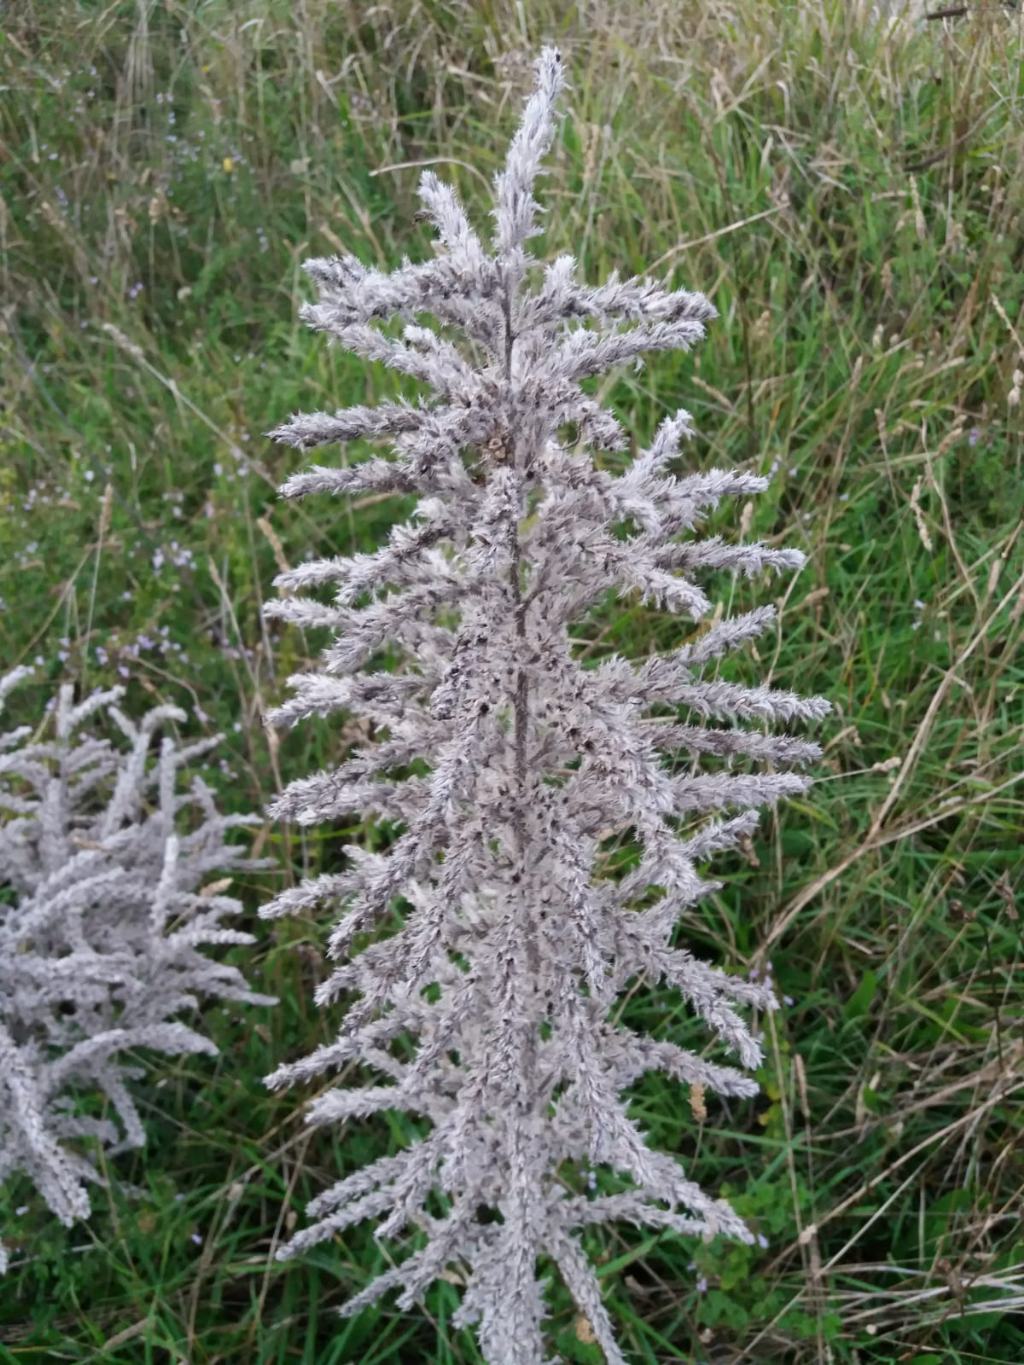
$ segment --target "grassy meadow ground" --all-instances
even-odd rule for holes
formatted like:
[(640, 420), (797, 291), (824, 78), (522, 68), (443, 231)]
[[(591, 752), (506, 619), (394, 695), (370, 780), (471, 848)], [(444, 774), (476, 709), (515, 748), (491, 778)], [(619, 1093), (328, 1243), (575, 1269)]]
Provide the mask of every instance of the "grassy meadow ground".
[[(824, 694), (836, 704), (817, 787), (767, 821), (745, 857), (721, 861), (725, 888), (682, 926), (686, 941), (734, 972), (770, 969), (788, 1004), (770, 1027), (761, 1101), (694, 1117), (682, 1088), (647, 1082), (635, 1102), (653, 1138), (747, 1215), (767, 1246), (700, 1245), (617, 1227), (594, 1238), (627, 1355), (638, 1362), (1018, 1362), (1024, 1360), (1024, 1075), (1021, 889), (1024, 584), (1021, 382), (1024, 342), (1024, 19), (993, 3), (947, 21), (881, 21), (859, 0), (599, 0), (576, 7), (545, 0), (396, 0), (388, 7), (343, 0), (22, 0), (6, 7), (0, 47), (0, 403), (0, 658), (4, 667), (38, 660), (38, 681), (12, 700), (13, 719), (36, 719), (56, 683), (126, 684), (129, 708), (169, 699), (192, 712), (190, 734), (225, 733), (217, 785), (231, 809), (259, 809), (283, 782), (333, 760), (354, 736), (309, 726), (273, 742), (259, 717), (321, 643), (259, 618), (278, 565), (375, 544), (406, 506), (399, 500), (279, 505), (275, 486), (302, 461), (260, 434), (296, 410), (373, 400), (395, 390), (393, 377), (330, 349), (297, 322), (304, 257), (346, 249), (383, 265), (426, 250), (427, 233), (413, 218), (418, 166), (436, 162), (480, 214), (541, 39), (558, 40), (573, 71), (567, 118), (543, 185), (550, 227), (542, 250), (574, 249), (590, 279), (639, 269), (709, 293), (722, 314), (699, 351), (616, 377), (600, 391), (643, 440), (664, 411), (685, 404), (702, 432), (691, 459), (772, 472), (771, 489), (742, 514), (746, 533), (806, 549), (810, 562), (794, 581), (721, 586), (726, 610), (779, 596), (779, 636), (728, 666), (729, 676)], [(312, 1003), (324, 923), (259, 924), (254, 910), (276, 884), (327, 864), (343, 841), (387, 837), (366, 825), (301, 835), (268, 825), (258, 841), (283, 867), (244, 888), (261, 948), (248, 956), (257, 985), (282, 997), (277, 1010), (208, 1018), (221, 1057), (160, 1064), (141, 1091), (151, 1145), (117, 1164), (118, 1188), (97, 1194), (91, 1222), (64, 1232), (22, 1187), (0, 1193), (0, 1226), (19, 1252), (0, 1290), (0, 1361), (309, 1365), (480, 1361), (470, 1334), (448, 1329), (457, 1291), (440, 1284), (419, 1314), (384, 1304), (349, 1323), (333, 1310), (387, 1261), (365, 1226), (287, 1267), (268, 1258), (327, 1179), (406, 1139), (415, 1125), (396, 1116), (310, 1136), (299, 1093), (267, 1094), (260, 1077), (331, 1035)], [(582, 624), (581, 649), (593, 658), (671, 646), (682, 625), (658, 612), (627, 606)], [(675, 997), (638, 990), (624, 1007), (661, 1036), (698, 1040)], [(564, 1361), (597, 1362), (586, 1324), (558, 1297), (551, 1331)]]

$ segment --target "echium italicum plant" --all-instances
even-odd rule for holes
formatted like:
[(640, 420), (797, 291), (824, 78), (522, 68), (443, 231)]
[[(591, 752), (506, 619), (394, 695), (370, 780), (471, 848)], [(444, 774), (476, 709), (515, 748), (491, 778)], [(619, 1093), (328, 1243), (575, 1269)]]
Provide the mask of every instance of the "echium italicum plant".
[[(131, 1090), (147, 1054), (217, 1053), (213, 1043), (185, 1020), (205, 1001), (274, 1004), (273, 999), (250, 991), (237, 968), (204, 955), (206, 947), (253, 943), (253, 936), (222, 924), (241, 910), (241, 902), (225, 894), (235, 872), (268, 866), (230, 840), (230, 829), (261, 822), (261, 816), (219, 814), (212, 791), (197, 773), (184, 783), (185, 767), (218, 744), (214, 738), (183, 746), (164, 734), (156, 757), (152, 752), (159, 729), (186, 716), (174, 706), (156, 706), (135, 723), (117, 707), (124, 689), (100, 690), (76, 703), (70, 684), (59, 690), (50, 722), (38, 736), (26, 725), (0, 735), (0, 1185), (18, 1173), (28, 1178), (52, 1213), (67, 1226), (90, 1213), (89, 1185), (104, 1180), (96, 1155), (143, 1146), (146, 1134)], [(0, 679), (0, 711), (9, 692), (33, 670), (21, 667)], [(0, 1273), (9, 1257), (0, 1243)]]
[[(819, 756), (817, 745), (760, 729), (760, 723), (822, 718), (828, 702), (716, 678), (717, 660), (772, 625), (771, 606), (690, 629), (669, 653), (583, 665), (568, 629), (609, 591), (705, 623), (713, 608), (700, 579), (718, 569), (753, 575), (800, 566), (800, 552), (689, 535), (721, 499), (760, 492), (764, 478), (720, 468), (678, 477), (669, 471), (692, 419), (676, 411), (623, 473), (612, 477), (592, 456), (626, 447), (621, 424), (582, 389), (582, 381), (651, 352), (693, 346), (716, 311), (702, 294), (615, 276), (595, 288), (579, 282), (571, 255), (538, 266), (526, 246), (538, 230), (534, 183), (555, 131), (555, 103), (565, 81), (559, 54), (548, 48), (495, 188), (493, 244), (485, 247), (452, 190), (427, 171), (418, 194), (438, 238), (433, 258), (385, 273), (348, 256), (307, 262), (320, 301), (303, 307), (304, 320), (343, 347), (424, 383), (431, 396), (294, 417), (270, 435), (301, 450), (364, 438), (390, 441), (393, 454), (294, 474), (282, 494), (414, 493), (416, 510), (380, 550), (305, 564), (280, 575), (273, 616), (334, 633), (317, 670), (291, 678), (292, 695), (270, 718), (279, 725), (344, 711), (371, 722), (373, 740), (333, 769), (290, 784), (271, 813), (306, 826), (362, 812), (399, 822), (400, 832), (385, 854), (346, 844), (347, 864), (278, 895), (261, 913), (270, 918), (330, 905), (340, 914), (327, 950), (334, 964), (315, 995), (320, 1006), (348, 1002), (337, 1039), (267, 1078), (273, 1088), (318, 1078), (356, 1061), (380, 1083), (329, 1085), (308, 1111), (313, 1124), (335, 1124), (396, 1108), (430, 1120), (428, 1135), (340, 1180), (309, 1205), (313, 1221), (279, 1253), (291, 1257), (365, 1219), (380, 1219), (377, 1236), (408, 1234), (405, 1256), (347, 1304), (350, 1313), (396, 1288), (406, 1309), (443, 1273), (464, 1286), (455, 1326), (476, 1324), (484, 1357), (501, 1365), (534, 1365), (543, 1360), (544, 1276), (557, 1269), (610, 1363), (624, 1360), (580, 1238), (590, 1226), (617, 1219), (685, 1235), (752, 1239), (742, 1219), (687, 1176), (676, 1157), (653, 1151), (629, 1110), (627, 1088), (649, 1070), (723, 1097), (752, 1097), (762, 1047), (740, 1011), (776, 1008), (770, 988), (703, 963), (672, 938), (679, 916), (716, 886), (697, 865), (750, 836), (761, 808), (806, 789), (808, 779), (792, 771)], [(621, 993), (637, 979), (676, 988), (740, 1068), (633, 1031), (612, 1015)], [(601, 845), (616, 831), (636, 841), (636, 865), (616, 880)], [(690, 764), (676, 775), (667, 761), (682, 753)]]

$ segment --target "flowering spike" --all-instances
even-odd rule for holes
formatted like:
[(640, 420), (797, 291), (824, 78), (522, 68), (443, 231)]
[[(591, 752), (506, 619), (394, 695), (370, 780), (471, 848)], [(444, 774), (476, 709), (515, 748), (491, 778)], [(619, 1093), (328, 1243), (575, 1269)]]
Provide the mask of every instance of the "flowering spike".
[[(308, 1112), (311, 1124), (334, 1124), (397, 1107), (430, 1120), (426, 1138), (336, 1183), (309, 1206), (314, 1221), (279, 1254), (289, 1257), (369, 1217), (391, 1238), (414, 1226), (425, 1239), (348, 1305), (354, 1312), (394, 1288), (405, 1308), (454, 1263), (465, 1288), (455, 1325), (476, 1323), (483, 1355), (497, 1365), (532, 1365), (544, 1358), (541, 1262), (557, 1268), (610, 1362), (624, 1359), (578, 1235), (588, 1224), (618, 1219), (688, 1235), (754, 1239), (738, 1215), (648, 1146), (623, 1092), (647, 1070), (729, 1097), (750, 1097), (762, 1050), (742, 1011), (775, 1008), (772, 990), (699, 961), (672, 941), (679, 914), (714, 888), (696, 864), (750, 837), (760, 808), (804, 790), (817, 746), (755, 725), (824, 716), (827, 702), (717, 679), (717, 659), (773, 624), (769, 607), (708, 626), (714, 574), (793, 571), (804, 559), (797, 551), (691, 535), (720, 500), (757, 494), (766, 482), (755, 474), (716, 469), (677, 476), (669, 471), (693, 422), (684, 410), (665, 419), (651, 443), (617, 478), (594, 464), (593, 452), (624, 447), (622, 427), (579, 387), (583, 380), (652, 351), (690, 347), (716, 312), (701, 293), (667, 290), (644, 278), (584, 286), (569, 255), (537, 268), (524, 245), (536, 233), (535, 177), (552, 140), (563, 73), (557, 53), (547, 49), (495, 191), (493, 256), (487, 256), (454, 193), (428, 172), (419, 195), (438, 236), (434, 259), (384, 274), (348, 259), (311, 263), (321, 301), (304, 310), (308, 322), (359, 354), (397, 368), (433, 389), (417, 403), (292, 417), (277, 437), (302, 449), (360, 436), (391, 441), (392, 455), (291, 475), (284, 496), (383, 490), (417, 493), (418, 507), (380, 550), (298, 566), (277, 580), (285, 596), (271, 614), (332, 631), (319, 671), (298, 677), (273, 719), (284, 725), (345, 711), (388, 731), (331, 770), (291, 783), (272, 812), (303, 825), (376, 810), (403, 829), (386, 855), (346, 847), (349, 866), (283, 893), (264, 910), (268, 918), (330, 905), (340, 916), (328, 944), (333, 967), (316, 992), (322, 1006), (354, 993), (336, 1040), (267, 1077), (272, 1088), (324, 1078), (353, 1059), (378, 1074), (365, 1088), (330, 1083)], [(609, 592), (679, 613), (699, 623), (673, 651), (633, 663), (617, 656), (588, 667), (569, 629)], [(616, 998), (639, 976), (677, 990), (739, 1067), (639, 1035), (615, 1017)], [(639, 856), (628, 874), (613, 879), (601, 843), (629, 831)], [(399, 930), (356, 951), (356, 941), (394, 910), (397, 896), (407, 905)], [(596, 1165), (605, 1188), (594, 1199), (574, 1191)], [(405, 323), (400, 337), (375, 327), (390, 316)], [(389, 670), (370, 666), (385, 644), (394, 658)], [(427, 774), (401, 771), (425, 759)]]

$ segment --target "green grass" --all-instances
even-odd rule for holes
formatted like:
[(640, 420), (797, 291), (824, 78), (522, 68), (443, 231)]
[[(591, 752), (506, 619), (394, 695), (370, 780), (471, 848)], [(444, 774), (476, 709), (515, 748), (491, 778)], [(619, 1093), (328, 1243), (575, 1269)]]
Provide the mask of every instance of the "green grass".
[[(298, 462), (260, 434), (294, 410), (378, 399), (394, 381), (328, 349), (296, 322), (303, 258), (344, 248), (386, 265), (427, 247), (414, 220), (416, 163), (435, 157), (478, 213), (515, 116), (527, 59), (546, 36), (563, 43), (573, 72), (567, 119), (545, 183), (549, 250), (574, 249), (590, 278), (645, 268), (711, 294), (721, 314), (702, 349), (614, 379), (602, 393), (643, 440), (664, 411), (685, 404), (702, 431), (692, 458), (774, 472), (771, 488), (745, 515), (750, 534), (804, 547), (811, 562), (792, 584), (722, 585), (727, 610), (781, 595), (780, 634), (731, 673), (829, 696), (837, 706), (817, 787), (766, 823), (745, 857), (723, 864), (724, 889), (682, 926), (685, 939), (735, 972), (771, 964), (780, 991), (793, 1000), (770, 1032), (762, 1101), (694, 1118), (680, 1089), (648, 1081), (635, 1100), (654, 1141), (680, 1154), (704, 1185), (730, 1195), (769, 1243), (753, 1250), (613, 1229), (593, 1238), (628, 1356), (638, 1361), (1020, 1362), (1024, 1357), (1022, 958), (1016, 902), (1021, 883), (1024, 570), (1021, 408), (1008, 405), (1024, 329), (1024, 72), (1021, 16), (983, 4), (959, 20), (884, 25), (862, 3), (654, 0), (578, 8), (536, 0), (400, 0), (385, 9), (338, 0), (35, 1), (11, 8), (0, 43), (0, 264), (3, 299), (0, 482), (0, 652), (5, 666), (42, 660), (13, 717), (34, 715), (57, 682), (127, 683), (130, 707), (171, 699), (195, 712), (194, 732), (225, 732), (221, 796), (234, 809), (258, 808), (286, 781), (335, 758), (351, 736), (311, 725), (271, 746), (259, 716), (319, 644), (258, 618), (278, 562), (375, 545), (402, 504), (280, 506), (273, 489)], [(260, 925), (253, 912), (278, 878), (244, 888), (262, 949), (250, 957), (254, 982), (282, 998), (278, 1010), (207, 1019), (222, 1055), (154, 1071), (141, 1094), (151, 1143), (118, 1167), (90, 1222), (65, 1233), (23, 1187), (0, 1194), (0, 1222), (21, 1254), (0, 1289), (0, 1362), (477, 1362), (473, 1340), (448, 1328), (457, 1291), (440, 1284), (419, 1314), (382, 1306), (346, 1323), (333, 1310), (387, 1260), (365, 1227), (286, 1267), (267, 1259), (326, 1180), (409, 1138), (415, 1124), (397, 1117), (312, 1136), (302, 1128), (300, 1094), (268, 1095), (259, 1077), (324, 1040), (335, 1022), (311, 1008), (324, 924)], [(657, 612), (619, 609), (587, 624), (592, 654), (667, 646), (679, 624)], [(269, 827), (258, 840), (291, 877), (323, 865), (346, 839), (387, 837), (363, 825), (301, 836)], [(661, 1036), (695, 1037), (673, 998), (639, 991), (625, 1008)], [(553, 1338), (566, 1361), (597, 1359), (564, 1296), (556, 1298)]]

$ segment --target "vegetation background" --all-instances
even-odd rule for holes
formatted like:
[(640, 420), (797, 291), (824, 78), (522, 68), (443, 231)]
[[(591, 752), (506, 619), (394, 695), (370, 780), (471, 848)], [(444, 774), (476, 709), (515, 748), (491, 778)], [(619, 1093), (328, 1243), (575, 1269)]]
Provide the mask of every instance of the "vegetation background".
[[(404, 507), (398, 499), (284, 507), (273, 491), (298, 459), (260, 434), (295, 410), (373, 400), (395, 390), (394, 378), (329, 349), (297, 322), (304, 257), (347, 250), (384, 265), (428, 249), (414, 212), (418, 167), (434, 164), (481, 214), (540, 41), (561, 43), (573, 75), (567, 116), (546, 183), (548, 250), (575, 250), (589, 278), (642, 270), (709, 293), (722, 314), (700, 351), (618, 377), (602, 393), (643, 439), (664, 411), (685, 404), (703, 432), (692, 459), (772, 472), (772, 488), (727, 529), (806, 548), (811, 563), (783, 592), (778, 640), (732, 670), (835, 701), (819, 785), (769, 822), (685, 928), (686, 939), (733, 971), (771, 971), (788, 1005), (771, 1026), (762, 1102), (701, 1114), (677, 1086), (638, 1086), (636, 1104), (658, 1145), (678, 1151), (704, 1185), (728, 1192), (763, 1237), (755, 1249), (612, 1231), (595, 1242), (628, 1355), (639, 1362), (1019, 1362), (1024, 1359), (1021, 884), (1024, 583), (1021, 393), (1024, 275), (1024, 24), (1020, 12), (979, 0), (947, 19), (881, 15), (859, 0), (592, 0), (576, 6), (545, 0), (14, 0), (0, 39), (0, 347), (0, 654), (5, 667), (37, 660), (39, 683), (14, 700), (14, 719), (35, 718), (60, 678), (88, 687), (124, 681), (133, 710), (160, 698), (187, 706), (195, 733), (226, 733), (218, 786), (231, 808), (258, 809), (287, 778), (319, 768), (359, 735), (309, 728), (274, 741), (259, 716), (320, 643), (259, 619), (277, 565), (375, 544)], [(418, 1315), (383, 1306), (345, 1323), (333, 1311), (386, 1257), (365, 1227), (284, 1268), (269, 1258), (323, 1182), (409, 1135), (406, 1121), (356, 1123), (335, 1137), (303, 1131), (300, 1094), (266, 1094), (260, 1077), (329, 1037), (333, 1021), (312, 1009), (323, 924), (261, 925), (253, 913), (274, 879), (244, 888), (262, 944), (252, 979), (282, 998), (278, 1010), (208, 1020), (222, 1056), (171, 1064), (142, 1091), (151, 1139), (85, 1225), (66, 1233), (20, 1188), (0, 1193), (0, 1223), (20, 1251), (0, 1291), (0, 1362), (477, 1362), (472, 1338), (447, 1328), (457, 1291), (441, 1284)], [(581, 653), (642, 652), (678, 639), (679, 622), (646, 609), (621, 610), (581, 626)], [(257, 841), (293, 876), (328, 865), (346, 839), (387, 842), (389, 830), (364, 826), (301, 836), (268, 826)], [(676, 998), (640, 991), (623, 1006), (659, 1033), (690, 1036)], [(552, 1326), (564, 1360), (595, 1362), (587, 1325), (559, 1298)], [(729, 589), (737, 609), (780, 591), (757, 583)]]

